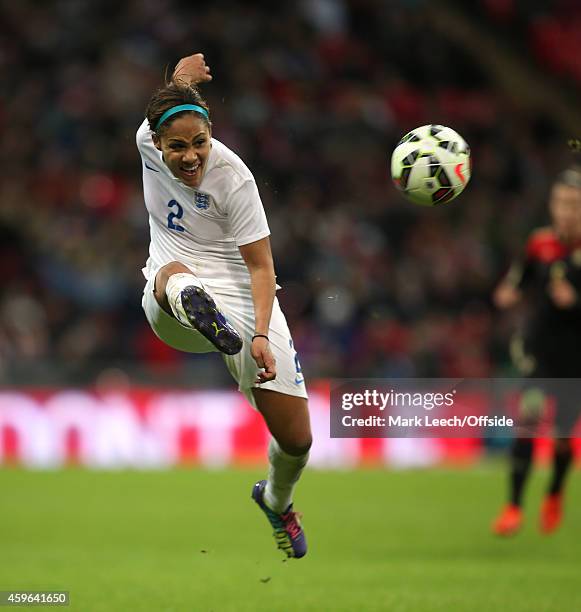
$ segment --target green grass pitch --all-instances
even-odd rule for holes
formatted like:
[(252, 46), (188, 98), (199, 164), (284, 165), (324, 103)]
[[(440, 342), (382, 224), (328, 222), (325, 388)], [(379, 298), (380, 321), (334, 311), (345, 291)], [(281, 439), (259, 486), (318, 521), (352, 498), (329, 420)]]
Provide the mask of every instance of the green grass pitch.
[(302, 511), (310, 548), (307, 558), (285, 562), (275, 547), (266, 520), (249, 497), (252, 484), (262, 472), (239, 470), (209, 471), (180, 469), (166, 472), (92, 472), (81, 470), (45, 472), (0, 469), (0, 589), (57, 589), (70, 591), (71, 605), (63, 609), (83, 612), (288, 611), (492, 612), (548, 612), (581, 609), (581, 511), (581, 478), (577, 472), (571, 476), (565, 526), (551, 538), (537, 533), (538, 506), (547, 473), (535, 474), (527, 498), (527, 522), (522, 534), (508, 541), (490, 536), (488, 527), (505, 491), (505, 474), (499, 465), (468, 470), (379, 471), (329, 472), (306, 471), (298, 493), (297, 506)]

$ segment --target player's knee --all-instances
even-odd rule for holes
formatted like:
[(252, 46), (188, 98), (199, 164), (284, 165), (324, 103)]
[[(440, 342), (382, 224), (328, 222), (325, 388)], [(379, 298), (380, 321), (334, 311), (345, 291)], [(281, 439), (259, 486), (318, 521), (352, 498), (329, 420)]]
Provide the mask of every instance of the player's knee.
[(161, 267), (157, 273), (156, 278), (155, 284), (156, 290), (161, 292), (165, 291), (165, 288), (170, 277), (174, 274), (186, 272), (187, 273), (191, 271), (188, 268), (179, 262), (173, 261)]
[(312, 437), (310, 433), (306, 433), (298, 436), (295, 436), (287, 440), (278, 440), (279, 445), (283, 451), (292, 456), (302, 456), (308, 453), (312, 445)]
[(184, 265), (177, 261), (173, 261), (165, 265), (159, 269), (156, 275), (154, 287), (154, 294), (157, 301), (164, 310), (171, 314), (171, 311), (167, 302), (166, 293), (166, 289), (169, 278), (174, 274), (183, 273), (191, 273), (191, 271)]

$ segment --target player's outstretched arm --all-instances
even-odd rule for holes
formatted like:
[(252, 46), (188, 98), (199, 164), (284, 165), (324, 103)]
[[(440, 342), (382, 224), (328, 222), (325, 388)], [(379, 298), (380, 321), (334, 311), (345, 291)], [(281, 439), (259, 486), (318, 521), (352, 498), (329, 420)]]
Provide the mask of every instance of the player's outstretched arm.
[(181, 82), (190, 85), (203, 83), (211, 81), (212, 77), (210, 73), (210, 68), (205, 62), (203, 53), (197, 53), (180, 59), (175, 68), (172, 77), (173, 82)]
[(248, 268), (250, 275), (255, 314), (255, 334), (260, 335), (252, 341), (251, 354), (260, 369), (256, 382), (260, 384), (275, 379), (276, 375), (276, 362), (269, 345), (268, 335), (276, 285), (273, 261), (269, 238), (267, 237), (255, 242), (239, 247), (240, 252)]

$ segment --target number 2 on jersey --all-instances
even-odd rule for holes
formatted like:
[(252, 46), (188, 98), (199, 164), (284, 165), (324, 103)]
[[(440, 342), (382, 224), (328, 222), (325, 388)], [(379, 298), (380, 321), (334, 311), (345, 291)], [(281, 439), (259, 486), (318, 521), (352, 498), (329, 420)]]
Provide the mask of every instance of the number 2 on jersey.
[(167, 205), (170, 209), (173, 208), (177, 208), (177, 212), (170, 212), (167, 218), (168, 228), (175, 231), (181, 232), (185, 231), (183, 226), (174, 223), (174, 219), (181, 219), (183, 216), (183, 207), (175, 200), (170, 200)]

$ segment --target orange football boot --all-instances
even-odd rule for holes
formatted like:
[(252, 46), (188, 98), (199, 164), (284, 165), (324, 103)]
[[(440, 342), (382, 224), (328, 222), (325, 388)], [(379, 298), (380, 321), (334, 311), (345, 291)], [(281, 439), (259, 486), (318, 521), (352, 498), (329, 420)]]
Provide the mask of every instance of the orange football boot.
[(563, 517), (563, 502), (561, 494), (553, 494), (545, 497), (541, 508), (540, 521), (540, 529), (543, 534), (551, 534), (559, 528)]
[(523, 522), (523, 514), (521, 508), (513, 504), (507, 504), (502, 510), (500, 514), (493, 524), (492, 529), (493, 533), (499, 536), (507, 537), (516, 534), (521, 529)]

